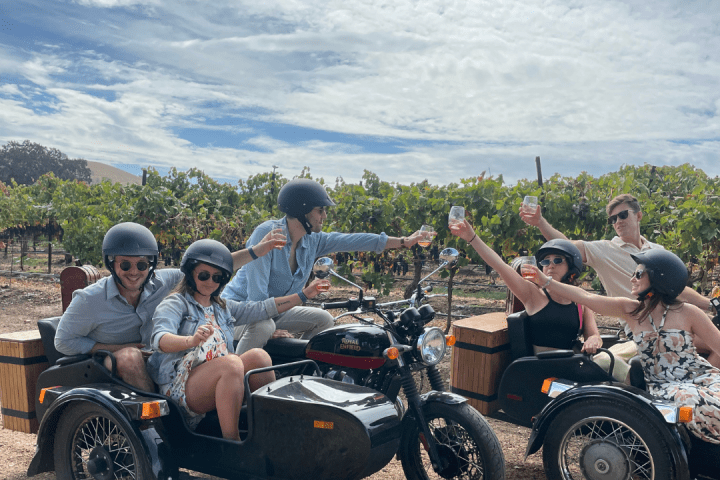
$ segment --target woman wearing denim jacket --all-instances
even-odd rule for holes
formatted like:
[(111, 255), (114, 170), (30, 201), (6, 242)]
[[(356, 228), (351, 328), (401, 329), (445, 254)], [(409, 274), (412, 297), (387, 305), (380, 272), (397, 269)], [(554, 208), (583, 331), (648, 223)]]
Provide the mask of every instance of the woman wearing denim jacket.
[[(231, 254), (225, 246), (213, 240), (201, 240), (192, 244), (184, 254), (181, 265), (185, 277), (169, 295), (158, 306), (153, 317), (152, 345), (154, 352), (147, 363), (150, 376), (159, 385), (159, 392), (170, 397), (179, 404), (190, 426), (194, 429), (207, 412), (216, 409), (224, 438), (240, 440), (238, 422), (244, 394), (243, 378), (246, 371), (272, 365), (270, 358), (263, 349), (253, 349), (239, 356), (233, 353), (233, 327), (271, 318), (284, 311), (303, 303), (304, 299), (298, 294), (256, 302), (238, 302), (220, 299), (219, 293), (230, 278), (233, 264)], [(273, 372), (265, 372), (250, 377), (250, 386), (253, 391), (275, 379)], [(303, 296), (310, 298), (318, 294), (316, 284), (312, 283), (303, 290)]]

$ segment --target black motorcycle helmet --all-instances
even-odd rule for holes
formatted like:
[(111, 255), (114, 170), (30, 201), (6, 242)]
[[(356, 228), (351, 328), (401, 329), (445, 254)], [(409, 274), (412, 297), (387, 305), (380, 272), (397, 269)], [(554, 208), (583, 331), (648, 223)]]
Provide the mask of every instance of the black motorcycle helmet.
[(684, 289), (686, 285), (688, 277), (688, 272), (686, 266), (678, 256), (664, 249), (651, 249), (630, 255), (636, 263), (644, 265), (650, 282), (650, 287), (639, 294), (637, 299), (641, 301), (653, 294), (658, 294), (666, 304), (674, 300)]
[(321, 206), (332, 206), (336, 205), (322, 185), (315, 181), (303, 178), (299, 178), (290, 181), (282, 187), (278, 195), (278, 204), (280, 211), (291, 217), (298, 219), (303, 225), (307, 233), (311, 234), (311, 224), (306, 220), (306, 215), (315, 208)]
[(142, 286), (143, 288), (151, 278), (157, 265), (158, 257), (158, 249), (157, 242), (153, 234), (145, 226), (131, 222), (124, 222), (111, 227), (107, 232), (103, 240), (102, 249), (104, 263), (117, 283), (124, 286), (114, 270), (113, 263), (114, 257), (119, 255), (124, 256), (145, 256), (150, 258), (150, 267), (146, 278)]
[(564, 283), (569, 283), (576, 279), (584, 269), (582, 261), (582, 256), (579, 250), (571, 241), (563, 239), (554, 239), (543, 244), (537, 252), (536, 257), (538, 264), (547, 256), (551, 254), (562, 255), (565, 259), (568, 266), (568, 271), (560, 281)]
[(180, 270), (185, 274), (185, 278), (187, 283), (192, 289), (197, 291), (197, 287), (193, 277), (192, 272), (199, 263), (204, 263), (218, 269), (222, 272), (222, 279), (217, 289), (213, 292), (212, 296), (218, 296), (221, 290), (229, 281), (233, 272), (233, 261), (231, 253), (228, 248), (221, 243), (217, 241), (209, 239), (203, 239), (195, 242), (190, 245), (183, 255), (180, 266)]

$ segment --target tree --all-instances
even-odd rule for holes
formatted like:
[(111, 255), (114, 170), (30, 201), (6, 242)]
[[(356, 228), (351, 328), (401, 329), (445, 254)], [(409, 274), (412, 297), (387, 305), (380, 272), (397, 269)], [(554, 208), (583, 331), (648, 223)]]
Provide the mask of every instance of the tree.
[(87, 161), (83, 159), (70, 159), (58, 149), (45, 147), (27, 140), (22, 143), (11, 141), (0, 149), (0, 181), (10, 185), (12, 178), (20, 185), (30, 185), (34, 183), (44, 174), (52, 171), (57, 178), (64, 180), (77, 180), (91, 182), (91, 172), (87, 165)]

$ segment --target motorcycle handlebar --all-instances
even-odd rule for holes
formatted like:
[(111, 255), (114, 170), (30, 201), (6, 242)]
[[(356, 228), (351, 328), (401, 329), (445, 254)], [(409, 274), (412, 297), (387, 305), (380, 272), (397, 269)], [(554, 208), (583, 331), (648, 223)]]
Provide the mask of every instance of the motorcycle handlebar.
[(350, 305), (350, 301), (345, 301), (341, 302), (334, 302), (322, 303), (321, 305), (322, 309), (326, 310), (329, 309), (349, 309)]

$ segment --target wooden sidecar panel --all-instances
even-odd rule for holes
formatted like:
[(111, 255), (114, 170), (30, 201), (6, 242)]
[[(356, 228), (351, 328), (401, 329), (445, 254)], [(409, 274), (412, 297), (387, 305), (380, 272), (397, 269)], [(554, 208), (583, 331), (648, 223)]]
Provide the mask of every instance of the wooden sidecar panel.
[(322, 378), (297, 376), (279, 380), (253, 393), (252, 408), (253, 414), (252, 437), (265, 456), (268, 476), (291, 479), (356, 479), (365, 477), (383, 468), (397, 451), (400, 439), (400, 416), (394, 404), (383, 394), (367, 388)]

